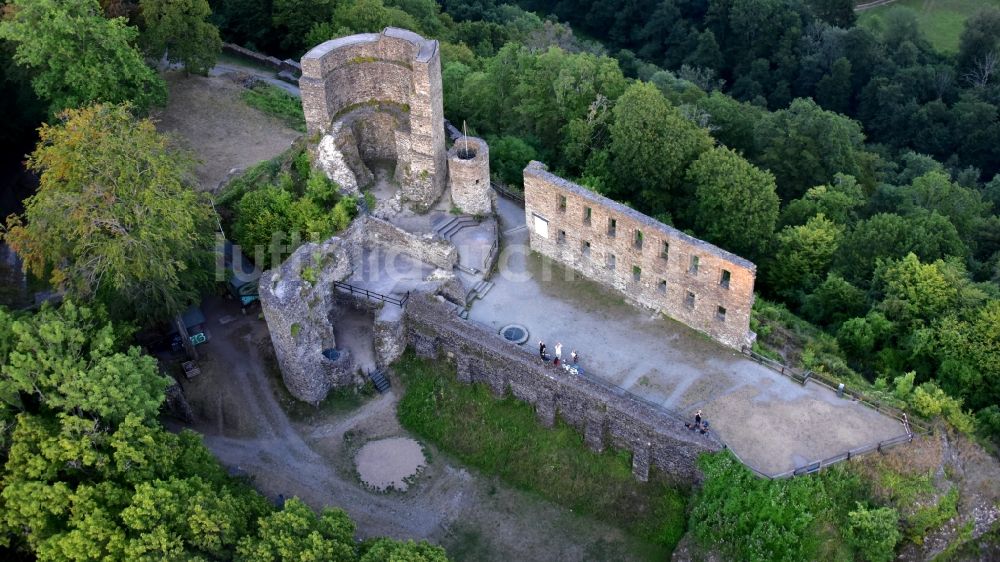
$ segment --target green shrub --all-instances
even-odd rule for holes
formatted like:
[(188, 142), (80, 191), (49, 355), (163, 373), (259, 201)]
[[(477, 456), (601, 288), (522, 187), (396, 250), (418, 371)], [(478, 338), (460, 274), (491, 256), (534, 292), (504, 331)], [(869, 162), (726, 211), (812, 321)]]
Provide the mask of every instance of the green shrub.
[(917, 544), (922, 544), (928, 531), (938, 528), (949, 520), (958, 515), (957, 508), (959, 495), (957, 487), (952, 487), (937, 503), (918, 509), (907, 521), (907, 538)]
[(300, 99), (280, 88), (270, 84), (259, 84), (254, 87), (243, 91), (242, 98), (247, 104), (263, 112), (276, 117), (280, 119), (293, 129), (300, 132), (306, 131), (305, 119)]
[(275, 233), (288, 233), (292, 230), (291, 207), (293, 202), (290, 194), (286, 191), (273, 187), (247, 192), (240, 200), (236, 209), (237, 218), (233, 230), (234, 239), (242, 247), (245, 254), (255, 256), (259, 261), (265, 252), (268, 256), (262, 267), (275, 265), (275, 254), (279, 249), (278, 245), (285, 242), (275, 237)]
[(332, 229), (336, 232), (346, 229), (357, 213), (357, 199), (353, 196), (341, 198), (334, 207), (332, 211)]
[(1000, 443), (1000, 406), (992, 405), (979, 411), (976, 416), (977, 425), (982, 435), (996, 442)]
[(842, 542), (835, 529), (846, 526), (848, 512), (865, 493), (864, 485), (859, 477), (840, 466), (831, 467), (820, 474), (791, 479), (770, 480), (757, 477), (727, 452), (702, 456), (698, 461), (706, 479), (693, 500), (689, 516), (689, 527), (695, 539), (705, 546), (721, 550), (725, 559), (763, 561), (795, 561), (820, 559), (831, 549), (836, 550)]
[(335, 182), (327, 178), (326, 174), (320, 170), (312, 170), (304, 177), (307, 177), (305, 190), (305, 194), (314, 201), (323, 206), (328, 207), (335, 204), (338, 194), (338, 187)]
[(894, 557), (894, 549), (901, 537), (898, 527), (899, 516), (896, 510), (888, 507), (869, 509), (859, 502), (856, 509), (849, 513), (849, 524), (847, 528), (847, 540), (865, 560), (872, 562), (890, 562)]
[(940, 415), (946, 419), (957, 430), (963, 433), (970, 434), (975, 430), (975, 420), (971, 414), (962, 411), (962, 400), (948, 395), (933, 382), (926, 382), (915, 388), (910, 398), (910, 403), (918, 414), (928, 418)]

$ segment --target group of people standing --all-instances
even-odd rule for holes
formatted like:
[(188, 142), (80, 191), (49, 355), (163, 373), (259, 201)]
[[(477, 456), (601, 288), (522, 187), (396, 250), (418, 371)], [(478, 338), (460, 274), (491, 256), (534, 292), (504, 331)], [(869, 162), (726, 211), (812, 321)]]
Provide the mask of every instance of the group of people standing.
[[(557, 342), (554, 347), (555, 356), (554, 357), (554, 365), (559, 366), (562, 360), (562, 346), (561, 342)], [(547, 353), (547, 347), (544, 341), (539, 341), (539, 354), (541, 359), (546, 362), (550, 359)], [(570, 357), (570, 365), (576, 366), (579, 360), (579, 356), (576, 350), (572, 350)]]
[(694, 419), (694, 423), (685, 423), (685, 425), (689, 430), (694, 431), (700, 431), (701, 434), (706, 434), (708, 431), (708, 421), (703, 420), (702, 414), (702, 410), (700, 408), (695, 414)]

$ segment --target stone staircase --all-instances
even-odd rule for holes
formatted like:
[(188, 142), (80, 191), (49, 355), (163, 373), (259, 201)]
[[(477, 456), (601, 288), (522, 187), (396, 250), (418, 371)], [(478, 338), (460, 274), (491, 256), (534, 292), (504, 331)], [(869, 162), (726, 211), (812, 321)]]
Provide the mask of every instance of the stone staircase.
[(467, 294), (466, 301), (471, 303), (475, 299), (482, 299), (494, 287), (494, 283), (484, 280), (480, 280)]
[(449, 240), (458, 232), (464, 228), (477, 225), (478, 221), (474, 218), (468, 215), (454, 215), (450, 217), (442, 220), (433, 227), (435, 233), (444, 239)]
[(384, 393), (391, 387), (388, 377), (386, 377), (384, 369), (379, 369), (374, 371), (370, 371), (368, 375), (376, 389), (380, 393)]
[(468, 308), (462, 306), (457, 304), (445, 301), (450, 307), (452, 311), (458, 316), (463, 319), (467, 320), (469, 316), (469, 312)]
[[(480, 223), (475, 218), (468, 215), (454, 215), (440, 219), (433, 227), (434, 233), (446, 240), (451, 240), (453, 236), (464, 228), (478, 225)], [(457, 263), (454, 267), (458, 270), (471, 275), (478, 275), (482, 273), (480, 270)]]

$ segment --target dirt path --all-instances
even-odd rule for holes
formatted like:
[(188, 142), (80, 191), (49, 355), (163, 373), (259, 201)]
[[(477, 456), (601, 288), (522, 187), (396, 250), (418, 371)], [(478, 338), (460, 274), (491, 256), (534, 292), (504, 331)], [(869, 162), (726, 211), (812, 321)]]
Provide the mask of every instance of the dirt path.
[(152, 114), (160, 131), (172, 133), (180, 137), (200, 161), (196, 174), (203, 191), (215, 191), (231, 170), (245, 168), (274, 157), (287, 149), (300, 134), (284, 125), (281, 121), (246, 105), (240, 98), (242, 87), (229, 78), (228, 67), (222, 67), (210, 77), (186, 76), (181, 72), (171, 71), (163, 73), (169, 88), (168, 106)]
[(287, 416), (268, 368), (274, 364), (264, 321), (240, 314), (238, 307), (228, 301), (210, 300), (203, 305), (212, 335), (211, 341), (203, 347), (202, 376), (183, 385), (197, 417), (193, 428), (204, 435), (204, 442), (223, 464), (246, 472), (260, 491), (271, 498), (298, 496), (313, 507), (336, 506), (344, 508), (358, 524), (359, 537), (425, 538), (445, 546), (455, 560), (625, 560), (662, 559), (664, 554), (630, 538), (621, 531), (506, 486), (497, 481), (466, 470), (432, 447), (424, 446), (428, 462), (407, 492), (375, 493), (363, 487), (354, 469), (354, 455), (366, 442), (395, 437), (414, 437), (399, 426), (395, 413), (398, 396), (392, 391), (374, 398), (346, 414), (322, 416), (308, 425), (298, 424)]

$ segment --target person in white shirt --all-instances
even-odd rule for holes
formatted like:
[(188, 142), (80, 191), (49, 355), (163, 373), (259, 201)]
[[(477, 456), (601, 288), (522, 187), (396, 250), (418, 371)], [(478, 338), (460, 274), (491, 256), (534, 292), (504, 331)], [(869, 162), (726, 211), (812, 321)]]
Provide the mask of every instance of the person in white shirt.
[(554, 364), (559, 365), (561, 359), (561, 355), (562, 345), (560, 342), (557, 342), (555, 346), (555, 360)]

